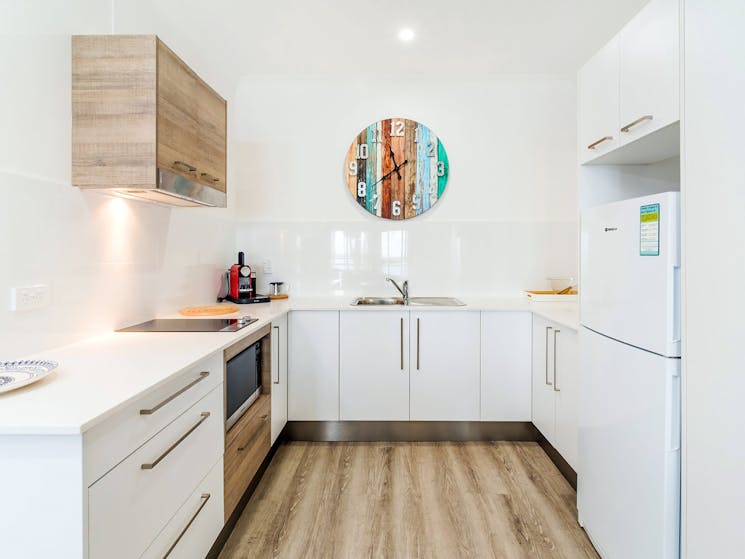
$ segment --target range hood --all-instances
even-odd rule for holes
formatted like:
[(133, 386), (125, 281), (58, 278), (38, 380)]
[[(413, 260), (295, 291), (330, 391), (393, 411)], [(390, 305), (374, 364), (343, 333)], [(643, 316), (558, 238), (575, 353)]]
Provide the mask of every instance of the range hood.
[(199, 183), (180, 175), (164, 169), (157, 169), (157, 179), (155, 188), (132, 188), (116, 189), (113, 193), (122, 197), (147, 201), (163, 205), (185, 207), (197, 207), (201, 206), (216, 207), (227, 207), (227, 193)]

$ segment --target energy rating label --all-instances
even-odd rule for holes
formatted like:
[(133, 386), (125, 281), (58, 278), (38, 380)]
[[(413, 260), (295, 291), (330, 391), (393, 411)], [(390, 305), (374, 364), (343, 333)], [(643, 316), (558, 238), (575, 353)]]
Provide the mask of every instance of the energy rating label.
[(640, 256), (659, 256), (659, 251), (660, 243), (659, 239), (660, 223), (660, 206), (658, 202), (655, 204), (643, 205), (640, 209)]

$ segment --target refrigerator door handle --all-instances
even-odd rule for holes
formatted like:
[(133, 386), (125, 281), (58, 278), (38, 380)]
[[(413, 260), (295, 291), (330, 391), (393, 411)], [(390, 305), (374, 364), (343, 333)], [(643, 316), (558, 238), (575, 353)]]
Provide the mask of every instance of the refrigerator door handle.
[(549, 332), (553, 328), (550, 326), (546, 326), (545, 345), (546, 350), (545, 353), (545, 384), (551, 387), (552, 383), (549, 380), (548, 375), (549, 353)]

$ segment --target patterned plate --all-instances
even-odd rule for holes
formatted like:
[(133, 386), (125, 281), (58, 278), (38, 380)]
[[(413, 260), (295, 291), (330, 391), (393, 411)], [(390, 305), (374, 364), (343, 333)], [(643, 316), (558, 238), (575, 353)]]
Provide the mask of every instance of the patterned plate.
[(58, 363), (53, 361), (37, 360), (25, 360), (21, 361), (14, 361), (0, 362), (0, 393), (10, 391), (23, 386), (30, 384), (39, 380), (57, 368)]

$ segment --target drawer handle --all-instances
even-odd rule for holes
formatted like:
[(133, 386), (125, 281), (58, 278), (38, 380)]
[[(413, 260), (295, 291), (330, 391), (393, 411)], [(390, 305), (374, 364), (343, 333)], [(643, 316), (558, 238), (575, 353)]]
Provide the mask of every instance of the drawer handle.
[(212, 495), (209, 493), (205, 493), (201, 495), (201, 502), (198, 508), (191, 518), (187, 524), (180, 533), (176, 539), (164, 555), (162, 559), (165, 559), (169, 556), (195, 520), (202, 510)]
[(141, 409), (140, 412), (141, 415), (148, 415), (152, 414), (186, 391), (201, 381), (205, 379), (209, 374), (208, 370), (201, 372), (199, 377), (164, 400), (154, 407), (147, 409)]
[(620, 129), (622, 132), (626, 133), (630, 132), (631, 128), (635, 127), (637, 125), (649, 120), (653, 120), (653, 115), (645, 115), (630, 123)]
[(613, 136), (605, 136), (588, 145), (587, 149), (591, 150), (595, 150), (596, 147), (603, 142), (613, 140)]
[(185, 162), (181, 161), (174, 161), (173, 166), (177, 168), (186, 169), (187, 172), (195, 172), (197, 171), (196, 167), (193, 166)]
[(214, 183), (220, 182), (220, 178), (216, 178), (209, 174), (205, 172), (201, 173), (201, 177), (206, 180), (208, 180)]
[[(241, 452), (245, 450), (253, 441), (261, 430), (261, 426), (259, 428), (255, 430), (251, 437), (249, 439), (244, 445), (237, 448), (237, 452)], [(261, 423), (265, 423), (268, 419), (268, 414), (266, 414), (260, 417)]]
[(141, 465), (141, 469), (147, 470), (152, 469), (159, 463), (193, 432), (210, 416), (210, 412), (202, 412), (200, 420), (196, 423), (152, 463), (146, 463)]

